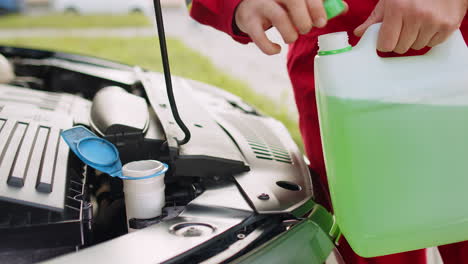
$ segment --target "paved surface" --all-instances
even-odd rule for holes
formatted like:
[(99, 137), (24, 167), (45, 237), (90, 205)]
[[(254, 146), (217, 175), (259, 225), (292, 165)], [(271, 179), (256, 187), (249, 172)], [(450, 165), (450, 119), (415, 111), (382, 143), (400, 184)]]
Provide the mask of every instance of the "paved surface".
[[(100, 36), (108, 36), (129, 37), (127, 38), (138, 36), (156, 36), (155, 30), (151, 27), (133, 27), (111, 28), (103, 28), (95, 27), (97, 28), (71, 29), (41, 28), (23, 29), (0, 29), (0, 39), (5, 38), (28, 37), (50, 37), (73, 36), (95, 37)], [(39, 16), (46, 15), (52, 12), (48, 4), (52, 0), (28, 0), (26, 1), (33, 2), (37, 1), (43, 3), (37, 6), (30, 6), (25, 10), (27, 16)], [(1, 22), (1, 16), (0, 18), (0, 24)], [(173, 0), (166, 0), (169, 1)]]
[(30, 37), (50, 37), (73, 36), (82, 36), (87, 37), (108, 36), (130, 37), (141, 36), (155, 36), (155, 32), (153, 28), (144, 28), (138, 27), (134, 28), (130, 27), (131, 28), (102, 28), (80, 29), (54, 29), (50, 28), (28, 29), (0, 29), (0, 38)]

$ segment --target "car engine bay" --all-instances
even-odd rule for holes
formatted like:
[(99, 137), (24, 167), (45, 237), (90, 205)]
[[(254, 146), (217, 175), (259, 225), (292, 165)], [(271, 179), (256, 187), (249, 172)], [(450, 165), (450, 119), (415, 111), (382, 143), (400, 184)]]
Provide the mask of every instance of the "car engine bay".
[[(182, 138), (182, 132), (176, 124), (168, 101), (162, 74), (101, 59), (56, 52), (0, 46), (0, 54), (6, 57), (14, 72), (14, 77), (0, 84), (0, 229), (0, 263), (34, 263), (66, 255), (56, 260), (68, 263), (83, 263), (89, 254), (100, 252), (101, 258), (94, 260), (124, 263), (138, 257), (139, 262), (197, 263), (216, 256), (246, 236), (255, 235), (251, 247), (285, 230), (284, 221), (295, 219), (296, 211), (312, 199), (313, 195), (311, 175), (300, 151), (285, 128), (279, 121), (263, 115), (236, 96), (206, 84), (173, 76), (175, 95), (180, 114), (192, 133), (192, 139), (185, 145), (179, 145), (176, 138)], [(62, 131), (78, 125), (84, 126), (116, 146), (123, 164), (140, 160), (156, 160), (169, 164), (169, 170), (166, 174), (165, 205), (162, 216), (152, 219), (132, 219), (127, 223), (122, 181), (87, 166), (71, 153), (60, 135)], [(133, 254), (122, 256), (114, 247), (119, 243)], [(128, 227), (141, 231), (128, 233)], [(225, 256), (225, 260), (235, 257), (235, 252), (230, 256)]]

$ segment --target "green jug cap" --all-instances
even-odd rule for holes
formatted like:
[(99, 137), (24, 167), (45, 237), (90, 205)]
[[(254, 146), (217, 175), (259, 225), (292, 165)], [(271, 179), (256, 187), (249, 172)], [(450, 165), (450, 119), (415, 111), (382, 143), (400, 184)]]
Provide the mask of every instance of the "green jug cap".
[(324, 6), (327, 16), (328, 19), (331, 19), (337, 16), (343, 12), (345, 8), (345, 5), (343, 1), (341, 0), (325, 0), (324, 2)]

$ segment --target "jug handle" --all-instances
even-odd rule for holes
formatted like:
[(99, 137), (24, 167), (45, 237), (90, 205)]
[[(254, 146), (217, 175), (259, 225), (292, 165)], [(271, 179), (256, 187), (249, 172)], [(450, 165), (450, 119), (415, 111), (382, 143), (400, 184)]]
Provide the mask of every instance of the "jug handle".
[[(434, 47), (427, 53), (423, 56), (430, 56), (435, 57), (446, 58), (456, 56), (458, 57), (463, 54), (468, 57), (468, 52), (467, 45), (464, 40), (460, 30), (458, 29), (443, 43)], [(377, 47), (377, 43), (380, 29), (382, 23), (379, 23), (372, 25), (368, 28), (355, 48), (356, 49), (370, 50), (375, 51)], [(372, 52), (377, 56), (378, 56), (376, 52)]]

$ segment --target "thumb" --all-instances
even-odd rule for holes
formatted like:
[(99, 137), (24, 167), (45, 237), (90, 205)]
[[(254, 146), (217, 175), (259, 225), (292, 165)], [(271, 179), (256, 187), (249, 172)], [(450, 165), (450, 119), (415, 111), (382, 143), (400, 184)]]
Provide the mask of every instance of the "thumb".
[(384, 10), (383, 5), (383, 1), (379, 1), (379, 2), (365, 22), (363, 23), (354, 30), (354, 34), (359, 37), (361, 37), (367, 29), (369, 27), (374, 24), (382, 21), (383, 20)]

